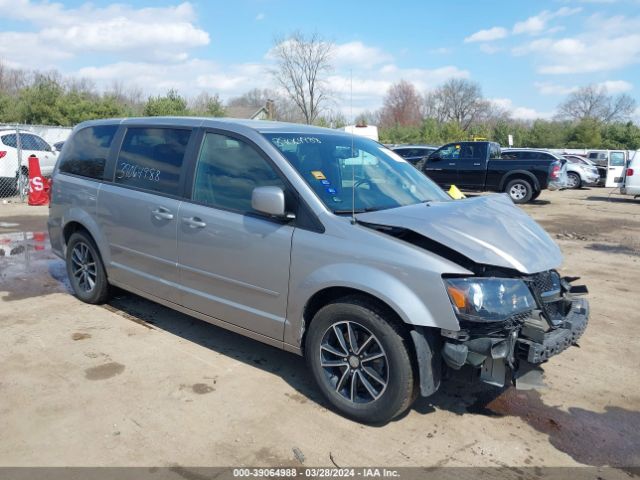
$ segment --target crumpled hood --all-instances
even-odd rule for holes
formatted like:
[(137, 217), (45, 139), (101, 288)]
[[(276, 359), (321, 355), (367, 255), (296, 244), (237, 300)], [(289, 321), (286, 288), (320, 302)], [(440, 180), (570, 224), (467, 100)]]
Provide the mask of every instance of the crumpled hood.
[(503, 193), (460, 200), (413, 205), (391, 209), (357, 214), (357, 220), (367, 223), (408, 229), (450, 248), (478, 263), (515, 269), (524, 274), (531, 274), (559, 267), (563, 260), (560, 249), (547, 233), (529, 216)]

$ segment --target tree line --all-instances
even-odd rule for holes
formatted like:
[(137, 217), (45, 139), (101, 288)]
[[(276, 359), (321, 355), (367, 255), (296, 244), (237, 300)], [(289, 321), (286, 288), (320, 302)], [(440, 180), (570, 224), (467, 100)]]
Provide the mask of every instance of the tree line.
[(483, 97), (480, 84), (464, 79), (452, 79), (421, 96), (413, 84), (403, 80), (391, 86), (386, 93), (382, 106), (378, 111), (362, 113), (359, 122), (378, 124), (382, 143), (417, 143), (440, 144), (458, 140), (484, 138), (496, 141), (504, 146), (508, 146), (508, 136), (512, 135), (513, 145), (518, 147), (640, 149), (640, 128), (630, 120), (637, 103), (628, 94), (610, 95), (604, 86), (588, 85), (573, 92), (557, 107), (557, 113), (553, 119), (522, 120), (513, 118), (507, 110)]
[[(192, 98), (186, 98), (173, 89), (160, 96), (145, 96), (141, 89), (117, 82), (100, 92), (90, 80), (65, 78), (57, 72), (32, 72), (5, 67), (0, 61), (0, 123), (44, 124), (70, 126), (89, 119), (129, 116), (189, 115), (220, 117), (236, 107), (250, 107), (257, 110), (269, 102), (271, 119), (338, 128), (348, 123), (339, 107), (340, 99), (332, 92), (327, 80), (333, 69), (334, 44), (317, 34), (307, 35), (296, 31), (289, 36), (275, 39), (270, 53), (273, 62), (269, 73), (278, 90), (257, 88), (223, 102), (218, 94), (203, 92)], [(512, 117), (508, 110), (484, 97), (479, 84), (465, 79), (454, 78), (425, 93), (420, 93), (410, 81), (402, 80), (387, 89), (380, 110), (364, 112), (357, 118), (356, 123), (378, 125), (381, 141), (385, 143), (420, 143), (439, 144), (463, 139), (484, 138), (508, 145), (508, 136), (512, 135), (515, 146), (559, 148), (640, 148), (640, 128), (630, 120), (637, 103), (628, 94), (610, 95), (604, 86), (589, 85), (572, 92), (558, 107), (554, 119), (523, 120)]]

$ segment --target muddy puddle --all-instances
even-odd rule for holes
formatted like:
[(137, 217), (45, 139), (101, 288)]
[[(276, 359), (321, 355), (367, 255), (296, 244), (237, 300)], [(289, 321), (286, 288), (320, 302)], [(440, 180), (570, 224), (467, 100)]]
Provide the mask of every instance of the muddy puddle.
[(0, 300), (5, 302), (54, 293), (71, 291), (68, 281), (64, 262), (52, 253), (47, 232), (24, 232), (4, 233), (0, 234)]
[(628, 410), (613, 406), (608, 406), (601, 412), (585, 410), (581, 408), (569, 407), (566, 411), (556, 406), (545, 405), (538, 391), (518, 391), (513, 387), (496, 396), (491, 393), (476, 395), (476, 401), (466, 407), (467, 412), (492, 418), (509, 417), (518, 417), (536, 430), (547, 435), (551, 444), (557, 449), (572, 457), (576, 461), (585, 465), (600, 466), (640, 467), (640, 412)]

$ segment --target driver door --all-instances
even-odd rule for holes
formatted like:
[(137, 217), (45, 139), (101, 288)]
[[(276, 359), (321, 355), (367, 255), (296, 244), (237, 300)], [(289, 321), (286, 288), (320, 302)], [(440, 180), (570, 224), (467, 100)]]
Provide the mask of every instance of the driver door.
[(460, 157), (460, 144), (452, 144), (443, 147), (430, 155), (425, 164), (423, 172), (436, 183), (440, 186), (447, 188), (452, 185), (457, 183), (457, 178), (458, 164)]
[(268, 218), (251, 209), (252, 189), (263, 186), (277, 186), (285, 190), (285, 183), (264, 153), (246, 139), (226, 132), (206, 131), (203, 138), (192, 181), (193, 188), (189, 199), (183, 202), (178, 217), (178, 270), (183, 291), (182, 304), (190, 309), (268, 337), (281, 340), (284, 332), (288, 291), (291, 244), (294, 227), (279, 220)]

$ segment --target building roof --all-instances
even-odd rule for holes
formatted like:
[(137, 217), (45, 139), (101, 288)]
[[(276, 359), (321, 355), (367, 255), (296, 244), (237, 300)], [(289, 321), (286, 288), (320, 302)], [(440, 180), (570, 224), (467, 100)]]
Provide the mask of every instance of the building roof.
[(256, 109), (255, 107), (236, 106), (226, 107), (226, 116), (231, 118), (248, 119), (255, 119), (261, 115), (268, 115), (267, 109), (263, 106)]

